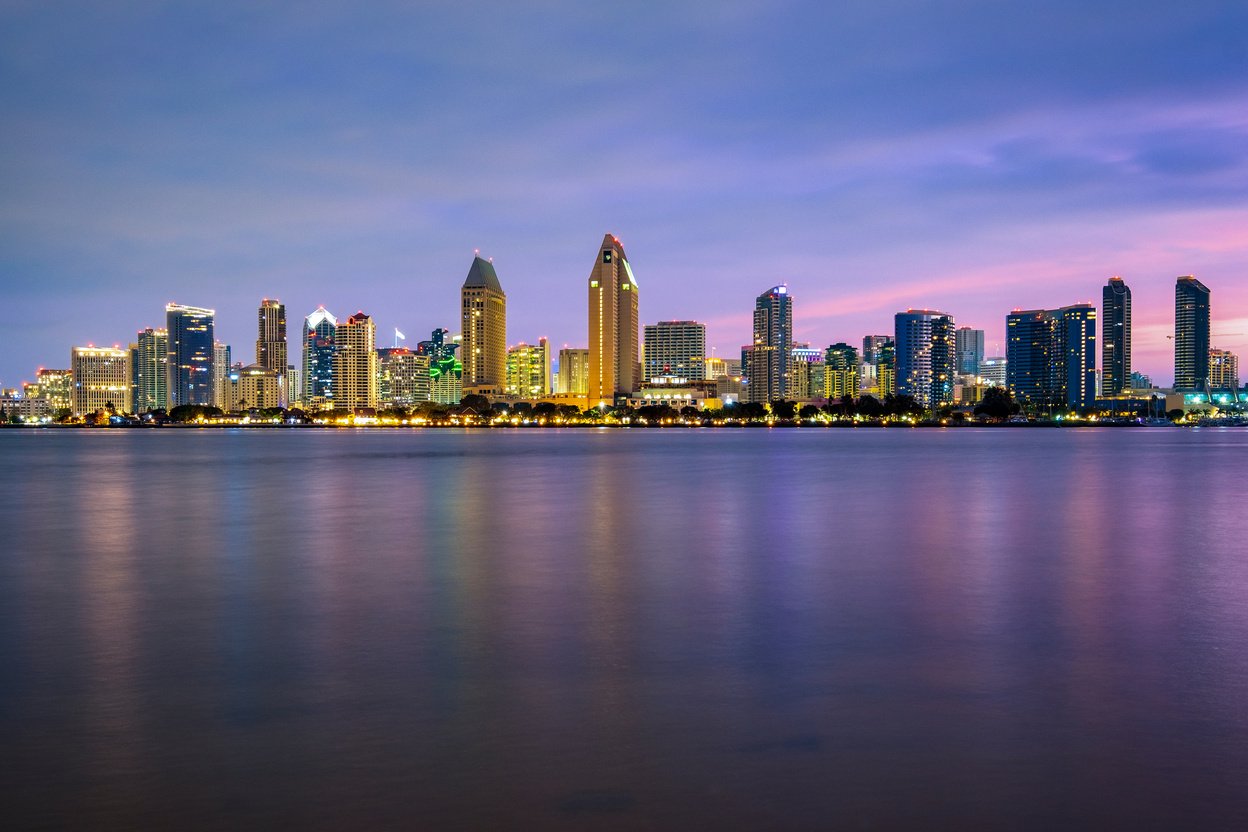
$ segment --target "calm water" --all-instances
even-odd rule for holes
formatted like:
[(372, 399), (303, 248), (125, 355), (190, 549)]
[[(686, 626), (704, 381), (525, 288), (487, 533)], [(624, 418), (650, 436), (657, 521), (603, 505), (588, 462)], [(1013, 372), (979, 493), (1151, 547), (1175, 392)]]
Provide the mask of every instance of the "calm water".
[(1100, 827), (1126, 829), (1248, 828), (1248, 535), (1245, 506), (1248, 430), (901, 430), (457, 432), (0, 431), (0, 533), (0, 799), (7, 828), (290, 828), (819, 829)]

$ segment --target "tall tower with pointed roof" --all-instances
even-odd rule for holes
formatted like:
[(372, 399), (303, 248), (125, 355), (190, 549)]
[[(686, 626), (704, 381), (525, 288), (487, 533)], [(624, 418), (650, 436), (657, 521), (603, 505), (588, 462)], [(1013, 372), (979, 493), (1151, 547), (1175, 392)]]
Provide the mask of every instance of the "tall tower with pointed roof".
[(491, 262), (476, 255), (461, 289), (462, 325), (462, 345), (461, 358), (463, 369), (462, 384), (465, 392), (502, 394), (506, 384), (507, 343), (506, 338), (506, 297)]
[(588, 404), (592, 407), (604, 404), (611, 407), (617, 394), (629, 394), (637, 388), (641, 376), (639, 338), (638, 287), (620, 240), (608, 233), (604, 238), (589, 278), (589, 361)]

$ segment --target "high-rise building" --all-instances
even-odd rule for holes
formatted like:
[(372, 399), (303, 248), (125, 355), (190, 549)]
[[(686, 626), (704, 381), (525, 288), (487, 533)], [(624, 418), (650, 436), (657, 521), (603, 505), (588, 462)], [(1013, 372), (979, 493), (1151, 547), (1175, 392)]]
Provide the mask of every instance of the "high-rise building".
[(166, 367), (167, 379), (166, 384), (168, 409), (184, 405), (197, 405), (210, 406), (214, 404), (214, 310), (171, 303), (166, 306), (168, 355)]
[(956, 346), (954, 318), (946, 313), (928, 309), (912, 310), (895, 315), (896, 385), (898, 394), (911, 396), (924, 407), (934, 409), (953, 403)]
[(959, 327), (955, 333), (957, 375), (977, 376), (979, 372), (979, 367), (985, 356), (985, 332), (981, 329), (974, 329), (970, 327)]
[(753, 343), (742, 351), (743, 371), (748, 381), (747, 394), (749, 401), (762, 402), (784, 399), (790, 395), (789, 391), (792, 343), (792, 300), (786, 285), (777, 285), (757, 297), (753, 317)]
[(551, 366), (549, 345), (546, 338), (540, 338), (537, 345), (521, 343), (508, 349), (506, 359), (506, 395), (524, 398), (538, 398), (551, 394)]
[(378, 348), (378, 400), (383, 405), (405, 407), (416, 403), (430, 401), (430, 356), (418, 353), (406, 347)]
[(706, 325), (693, 321), (662, 321), (644, 326), (643, 377), (647, 381), (664, 377), (675, 377), (693, 380), (706, 379)]
[(448, 330), (440, 328), (433, 330), (430, 339), (418, 343), (417, 353), (429, 357), (430, 393), (432, 401), (442, 404), (458, 404), (462, 398), (462, 365), (456, 354), (460, 344), (447, 341)]
[(1238, 392), (1239, 386), (1238, 358), (1235, 353), (1222, 349), (1210, 348), (1209, 353), (1209, 379), (1208, 384), (1211, 389), (1229, 389)]
[(286, 311), (285, 307), (278, 299), (262, 299), (258, 312), (258, 336), (256, 346), (256, 365), (275, 371), (280, 375), (287, 373), (288, 353)]
[(790, 352), (789, 371), (789, 378), (786, 397), (795, 401), (807, 401), (824, 398), (824, 356), (822, 350), (811, 348), (808, 343), (795, 344)]
[(588, 401), (591, 406), (613, 405), (617, 395), (627, 395), (637, 388), (641, 379), (639, 328), (638, 288), (625, 252), (618, 238), (608, 233), (604, 238), (588, 280), (589, 356)]
[(1007, 361), (1005, 357), (988, 357), (981, 363), (979, 376), (987, 386), (1005, 387), (1007, 383)]
[(560, 394), (579, 396), (587, 396), (589, 371), (589, 349), (564, 348), (559, 351), (558, 385)]
[(337, 326), (335, 336), (335, 350), (333, 364), (333, 382), (334, 408), (351, 410), (377, 407), (377, 355), (375, 349), (375, 326), (371, 317), (360, 311)]
[(1052, 310), (1017, 310), (1007, 315), (1006, 385), (1014, 396), (1037, 406), (1085, 407), (1091, 405), (1096, 396), (1096, 311), (1094, 305), (1083, 303)]
[(839, 400), (846, 396), (857, 398), (859, 390), (859, 363), (857, 350), (843, 341), (829, 346), (824, 352), (825, 370), (825, 384), (824, 397), (832, 401)]
[(73, 402), (72, 409), (75, 415), (92, 414), (99, 410), (111, 408), (118, 413), (130, 412), (131, 384), (129, 351), (124, 349), (95, 347), (73, 347), (71, 351), (71, 369), (73, 381)]
[(303, 407), (315, 408), (323, 404), (332, 404), (334, 398), (333, 377), (334, 354), (337, 319), (321, 305), (316, 310), (305, 318), (303, 326)]
[(213, 349), (213, 391), (212, 404), (224, 411), (229, 411), (233, 409), (232, 394), (230, 377), (231, 371), (235, 369), (232, 362), (230, 345), (220, 342), (215, 342)]
[(475, 256), (461, 290), (462, 322), (462, 386), (471, 391), (491, 394), (501, 392), (505, 384), (507, 355), (506, 326), (506, 295), (502, 289), (492, 262)]
[(874, 347), (874, 364), (876, 375), (876, 391), (881, 398), (897, 394), (897, 363), (895, 342), (890, 338)]
[(74, 389), (72, 369), (54, 369), (40, 368), (36, 375), (36, 381), (32, 388), (26, 395), (32, 398), (42, 398), (47, 400), (49, 409), (53, 412), (66, 409), (72, 410), (74, 405)]
[(893, 336), (889, 335), (868, 335), (863, 337), (862, 360), (864, 363), (873, 364), (877, 363), (878, 349), (888, 344), (893, 344)]
[(1194, 276), (1180, 276), (1176, 282), (1175, 303), (1174, 364), (1175, 388), (1181, 390), (1204, 390), (1208, 384), (1210, 339), (1210, 290)]
[(1131, 386), (1132, 368), (1132, 299), (1130, 289), (1122, 278), (1116, 276), (1109, 279), (1102, 294), (1102, 395), (1115, 397)]
[(131, 371), (133, 412), (141, 413), (168, 408), (168, 334), (167, 330), (149, 327), (137, 333), (136, 340), (131, 349), (132, 367)]

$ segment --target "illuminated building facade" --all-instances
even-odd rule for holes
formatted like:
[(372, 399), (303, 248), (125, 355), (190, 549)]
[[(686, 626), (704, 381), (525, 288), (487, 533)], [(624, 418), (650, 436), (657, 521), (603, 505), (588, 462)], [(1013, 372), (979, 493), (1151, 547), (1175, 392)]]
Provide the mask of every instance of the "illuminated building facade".
[(559, 352), (558, 387), (560, 393), (577, 396), (586, 396), (588, 389), (589, 367), (589, 349), (563, 348)]
[(757, 297), (753, 317), (753, 343), (742, 351), (742, 368), (747, 381), (747, 396), (749, 401), (762, 402), (784, 399), (790, 395), (792, 348), (792, 300), (786, 285), (777, 285)]
[(644, 326), (643, 363), (643, 379), (647, 381), (663, 377), (678, 377), (694, 380), (706, 379), (706, 325), (693, 321), (663, 321)]
[(506, 395), (524, 398), (538, 398), (551, 394), (551, 363), (549, 346), (546, 338), (540, 338), (537, 345), (520, 344), (509, 349), (506, 358)]
[(810, 348), (809, 344), (800, 344), (793, 347), (790, 352), (788, 398), (797, 401), (807, 401), (824, 398), (823, 385), (824, 373), (823, 354), (821, 350)]
[(139, 413), (168, 408), (168, 333), (166, 329), (148, 328), (138, 332), (135, 343), (131, 346), (132, 412)]
[(327, 404), (333, 406), (333, 367), (337, 319), (321, 305), (316, 310), (305, 318), (303, 326), (303, 393), (302, 402), (305, 407), (316, 407)]
[(1006, 320), (1007, 336), (1006, 385), (1018, 400), (1045, 407), (1089, 407), (1096, 399), (1097, 312), (1091, 304), (1077, 304), (1054, 310), (1021, 310), (1010, 313)]
[(75, 415), (90, 415), (99, 410), (107, 410), (110, 406), (118, 413), (130, 412), (131, 387), (129, 351), (124, 349), (96, 347), (73, 347), (71, 353), (71, 368), (73, 380), (73, 401), (72, 410)]
[(57, 410), (73, 409), (74, 396), (73, 374), (71, 369), (53, 369), (41, 368), (37, 371), (35, 383), (24, 388), (24, 395), (29, 398), (42, 398), (47, 400), (49, 407), (54, 414)]
[(897, 371), (896, 348), (895, 344), (891, 338), (874, 348), (874, 365), (876, 378), (876, 392), (881, 400), (886, 396), (897, 394)]
[(214, 326), (215, 310), (171, 303), (166, 306), (166, 325), (168, 349), (166, 369), (167, 404), (170, 409), (182, 405), (214, 406)]
[(384, 406), (407, 407), (414, 403), (431, 401), (430, 376), (430, 357), (404, 347), (378, 349), (378, 400)]
[(476, 255), (461, 289), (462, 325), (462, 386), (471, 391), (491, 395), (502, 391), (506, 379), (507, 357), (506, 324), (506, 295), (502, 289), (492, 262)]
[(988, 357), (981, 364), (979, 376), (985, 385), (1003, 387), (1007, 386), (1007, 359), (1003, 357)]
[(220, 342), (214, 342), (213, 377), (213, 405), (228, 412), (231, 408), (230, 374), (233, 369), (230, 345)]
[(278, 299), (262, 299), (258, 312), (258, 336), (256, 346), (256, 364), (284, 376), (287, 370), (288, 358), (286, 308)]
[(462, 398), (462, 365), (455, 353), (461, 345), (448, 340), (449, 330), (439, 328), (432, 331), (430, 339), (418, 343), (417, 354), (429, 356), (430, 395), (432, 401), (441, 404), (458, 404)]
[(336, 330), (333, 375), (334, 408), (351, 410), (377, 407), (377, 355), (375, 349), (375, 326), (371, 317), (360, 311), (338, 325)]
[(877, 361), (878, 350), (886, 344), (891, 344), (893, 341), (893, 336), (889, 335), (869, 335), (863, 337), (862, 358), (862, 362), (874, 365)]
[(846, 396), (857, 398), (859, 390), (859, 362), (857, 349), (842, 342), (828, 346), (824, 354), (825, 374), (824, 397), (832, 401), (838, 401)]
[(940, 311), (911, 309), (895, 316), (896, 391), (900, 395), (909, 395), (924, 407), (934, 409), (952, 404), (954, 399), (954, 379), (956, 368), (956, 347), (954, 317)]
[(229, 376), (229, 395), (225, 409), (228, 412), (255, 409), (268, 409), (284, 407), (285, 385), (284, 374), (258, 364), (231, 369)]
[(641, 374), (640, 361), (638, 287), (625, 252), (618, 238), (608, 233), (604, 237), (588, 281), (589, 357), (587, 394), (590, 406), (613, 405), (617, 395), (626, 396), (638, 387)]
[(1204, 390), (1208, 384), (1211, 317), (1210, 308), (1210, 290), (1192, 275), (1177, 278), (1175, 296), (1174, 368), (1175, 388), (1179, 390)]
[(1209, 350), (1209, 379), (1208, 384), (1211, 389), (1228, 389), (1234, 391), (1239, 391), (1238, 357), (1235, 353), (1225, 350), (1213, 348)]
[(1103, 289), (1102, 296), (1102, 396), (1118, 396), (1123, 390), (1131, 387), (1132, 365), (1132, 298), (1130, 289), (1121, 277), (1111, 277)]

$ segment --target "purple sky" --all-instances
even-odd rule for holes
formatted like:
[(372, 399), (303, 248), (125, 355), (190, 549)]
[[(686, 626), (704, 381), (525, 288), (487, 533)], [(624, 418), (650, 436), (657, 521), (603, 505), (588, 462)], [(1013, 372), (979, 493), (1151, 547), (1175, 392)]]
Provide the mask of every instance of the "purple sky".
[(397, 325), (413, 344), (436, 326), (456, 329), (458, 290), (476, 249), (493, 258), (508, 298), (509, 342), (586, 343), (586, 280), (604, 231), (622, 238), (640, 285), (642, 320), (703, 319), (719, 355), (731, 356), (748, 339), (753, 297), (778, 281), (792, 287), (797, 337), (821, 345), (891, 330), (893, 313), (909, 306), (939, 308), (987, 332), (989, 353), (999, 352), (1008, 310), (1099, 300), (1105, 278), (1121, 273), (1135, 293), (1136, 368), (1170, 383), (1174, 276), (1193, 272), (1213, 290), (1214, 345), (1248, 352), (1248, 5), (1224, 2), (785, 2), (707, 4), (561, 2), (477, 4), (186, 3), (6, 4), (0, 14), (0, 386), (15, 386), (41, 366), (67, 366), (71, 344), (127, 342), (143, 326), (162, 325), (167, 300), (216, 308), (219, 338), (233, 344), (235, 360), (254, 360), (255, 307), (265, 295), (286, 301), (292, 331), (321, 302), (340, 317), (361, 309), (374, 315), (384, 344)]

